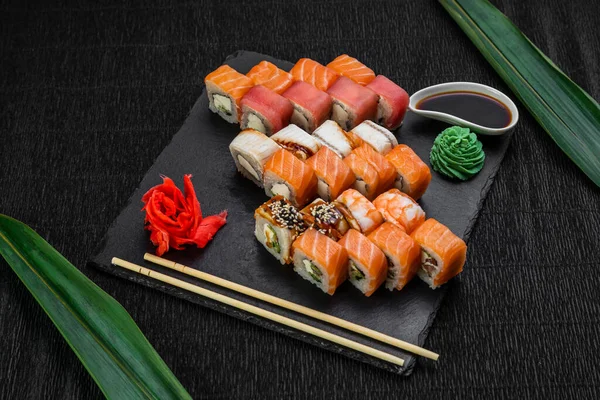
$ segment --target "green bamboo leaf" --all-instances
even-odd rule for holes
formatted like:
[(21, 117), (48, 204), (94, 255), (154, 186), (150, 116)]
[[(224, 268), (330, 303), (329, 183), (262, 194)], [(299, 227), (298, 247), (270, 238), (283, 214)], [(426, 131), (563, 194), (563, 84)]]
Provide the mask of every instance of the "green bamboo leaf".
[(600, 186), (600, 106), (592, 97), (570, 79), (546, 56), (502, 13), (486, 0), (439, 0), (442, 5), (543, 128), (558, 145), (595, 184)]
[(0, 213), (0, 253), (6, 260), (51, 319), (107, 398), (116, 399), (190, 399), (189, 395), (148, 341), (127, 312), (119, 303), (88, 279), (39, 235), (26, 225)]

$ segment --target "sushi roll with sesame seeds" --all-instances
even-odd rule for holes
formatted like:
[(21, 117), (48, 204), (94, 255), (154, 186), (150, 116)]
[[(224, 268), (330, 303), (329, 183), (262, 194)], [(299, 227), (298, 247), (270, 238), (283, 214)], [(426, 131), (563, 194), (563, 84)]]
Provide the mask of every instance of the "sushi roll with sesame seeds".
[(334, 205), (327, 202), (322, 199), (318, 198), (301, 210), (301, 214), (302, 214), (307, 227), (315, 229), (321, 233), (337, 241), (350, 229), (349, 224), (339, 210)]

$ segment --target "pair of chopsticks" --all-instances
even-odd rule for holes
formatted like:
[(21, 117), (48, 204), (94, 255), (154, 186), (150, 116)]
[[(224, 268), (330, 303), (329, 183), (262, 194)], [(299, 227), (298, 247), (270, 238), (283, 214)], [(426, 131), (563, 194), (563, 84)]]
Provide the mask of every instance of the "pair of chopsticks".
[[(259, 291), (177, 263), (151, 254), (147, 253), (143, 256), (145, 260), (199, 279), (228, 289), (305, 315), (340, 327), (418, 355), (434, 360), (438, 359), (439, 355), (433, 352), (412, 344), (359, 325)], [(115, 257), (112, 260), (112, 264), (137, 273), (200, 295), (295, 329), (397, 365), (403, 366), (404, 360), (393, 355), (314, 327), (295, 320), (260, 308), (187, 282), (132, 263)]]

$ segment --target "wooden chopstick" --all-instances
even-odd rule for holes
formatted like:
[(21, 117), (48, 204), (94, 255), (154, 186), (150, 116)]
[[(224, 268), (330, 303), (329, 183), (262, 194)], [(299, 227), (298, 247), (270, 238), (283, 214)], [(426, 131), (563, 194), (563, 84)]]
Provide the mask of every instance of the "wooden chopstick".
[(200, 287), (172, 277), (146, 268), (115, 257), (111, 260), (113, 264), (139, 274), (144, 275), (180, 288), (189, 291), (267, 319), (340, 345), (397, 365), (403, 366), (404, 360), (400, 358), (376, 349), (314, 327), (243, 302)]
[(264, 301), (308, 316), (340, 327), (396, 347), (412, 353), (421, 356), (434, 360), (438, 360), (439, 355), (431, 351), (387, 335), (337, 317), (273, 296), (265, 293), (192, 268), (183, 265), (154, 255), (149, 253), (145, 253), (144, 258), (145, 260), (180, 272), (185, 274)]

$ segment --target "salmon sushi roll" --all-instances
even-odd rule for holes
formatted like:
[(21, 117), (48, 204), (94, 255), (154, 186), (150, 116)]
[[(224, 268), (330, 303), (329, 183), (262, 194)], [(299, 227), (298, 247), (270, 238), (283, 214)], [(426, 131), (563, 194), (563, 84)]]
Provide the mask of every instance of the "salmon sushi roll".
[(289, 100), (263, 86), (259, 85), (251, 88), (241, 100), (241, 109), (242, 113), (240, 121), (240, 125), (241, 129), (254, 129), (267, 135), (270, 136), (277, 132), (289, 124), (291, 116), (293, 112), (293, 107)]
[(335, 121), (345, 130), (350, 130), (365, 120), (370, 120), (376, 118), (378, 96), (373, 92), (345, 77), (341, 77), (326, 91), (333, 99), (332, 113), (331, 119)]
[(348, 278), (350, 282), (366, 296), (368, 297), (380, 287), (386, 279), (388, 266), (386, 256), (377, 246), (361, 233), (351, 228), (346, 234), (338, 243), (346, 249), (349, 258), (348, 265)]
[(370, 165), (374, 167), (378, 173), (379, 177), (379, 184), (377, 188), (377, 192), (380, 193), (392, 187), (396, 179), (397, 173), (393, 165), (382, 155), (374, 150), (371, 146), (365, 144), (355, 149), (351, 153), (367, 161)]
[(248, 129), (239, 133), (229, 145), (230, 152), (234, 160), (237, 169), (242, 175), (251, 180), (262, 189), (263, 185), (263, 179), (264, 169), (267, 162), (280, 148), (278, 144), (262, 133), (252, 129)]
[(339, 56), (327, 65), (327, 67), (359, 84), (363, 86), (371, 82), (375, 77), (375, 73), (369, 68), (356, 59), (345, 54)]
[(331, 238), (337, 241), (350, 229), (349, 224), (339, 210), (333, 205), (319, 198), (318, 198), (301, 210), (305, 223), (308, 227), (313, 228)]
[(385, 128), (376, 124), (372, 121), (364, 121), (351, 131), (372, 147), (378, 152), (385, 155), (391, 151), (394, 147), (398, 145), (398, 142), (394, 134)]
[(420, 265), (420, 248), (419, 244), (399, 227), (386, 221), (372, 233), (368, 237), (374, 244), (382, 250), (386, 257), (388, 262), (388, 266), (385, 287), (390, 290), (396, 289), (400, 290), (416, 275)]
[(379, 75), (366, 86), (378, 95), (378, 106), (375, 121), (388, 129), (393, 130), (397, 129), (402, 123), (409, 104), (409, 97), (406, 91), (384, 76)]
[(206, 86), (207, 93), (209, 101), (209, 108), (212, 112), (216, 113), (229, 123), (238, 123), (241, 116), (241, 101), (243, 97), (254, 85), (253, 81), (246, 76), (236, 71), (228, 65), (222, 65), (218, 69), (207, 75), (204, 81)]
[(417, 200), (426, 192), (432, 176), (429, 168), (415, 152), (409, 147), (401, 143), (384, 157), (396, 168), (397, 176), (394, 186), (414, 199)]
[(395, 188), (394, 188), (378, 196), (373, 202), (378, 211), (383, 215), (385, 221), (392, 223), (403, 228), (409, 234), (422, 224), (425, 220), (425, 213), (418, 203), (409, 196)]
[(326, 201), (330, 201), (336, 198), (345, 190), (351, 187), (355, 181), (355, 176), (349, 166), (329, 148), (324, 146), (313, 156), (307, 160), (307, 164), (313, 168), (317, 176), (318, 181), (317, 192), (319, 197)]
[(321, 149), (321, 144), (316, 139), (294, 124), (290, 124), (271, 137), (272, 141), (273, 140), (283, 148), (291, 152), (302, 161), (306, 161)]
[(278, 68), (277, 66), (267, 61), (262, 61), (253, 67), (246, 75), (252, 80), (255, 85), (261, 85), (278, 94), (282, 94), (286, 90), (292, 85), (293, 79), (291, 74)]
[(327, 91), (334, 83), (338, 79), (339, 74), (331, 69), (326, 67), (315, 61), (307, 58), (301, 58), (290, 71), (290, 73), (295, 81), (302, 81), (307, 83), (322, 91)]
[(282, 94), (286, 98), (291, 101), (294, 109), (291, 118), (291, 123), (298, 126), (310, 134), (320, 125), (330, 117), (333, 102), (330, 96), (326, 93), (305, 82), (297, 81), (291, 87)]
[(355, 180), (352, 186), (355, 189), (369, 200), (373, 200), (379, 192), (380, 182), (379, 177), (379, 173), (376, 168), (371, 165), (368, 161), (352, 153), (343, 160), (355, 175)]
[(303, 278), (309, 281), (318, 287), (326, 293), (333, 295), (338, 286), (344, 282), (347, 276), (347, 270), (348, 256), (346, 250), (335, 241), (313, 229), (309, 229), (293, 242), (293, 256), (294, 270)]
[(413, 232), (411, 236), (421, 247), (420, 267), (417, 275), (433, 289), (437, 288), (448, 281), (455, 276), (462, 272), (466, 259), (466, 255), (467, 247), (464, 241), (453, 233), (444, 225), (431, 218), (426, 221)]
[(381, 214), (370, 201), (359, 192), (353, 189), (348, 189), (341, 194), (332, 204), (342, 213), (351, 228), (355, 229), (366, 235), (371, 232), (384, 222), (383, 216)]
[(313, 169), (295, 156), (290, 152), (284, 149), (279, 149), (268, 161), (265, 166), (263, 178), (265, 193), (270, 197), (280, 195), (286, 198), (296, 207), (302, 207), (316, 197), (317, 189), (317, 178)]
[(295, 239), (303, 232), (307, 229), (301, 214), (291, 203), (281, 196), (276, 196), (271, 199), (256, 209), (254, 214), (255, 222), (255, 237), (265, 248), (268, 251), (283, 264), (288, 264), (292, 262), (292, 245)]

